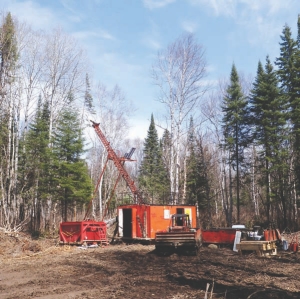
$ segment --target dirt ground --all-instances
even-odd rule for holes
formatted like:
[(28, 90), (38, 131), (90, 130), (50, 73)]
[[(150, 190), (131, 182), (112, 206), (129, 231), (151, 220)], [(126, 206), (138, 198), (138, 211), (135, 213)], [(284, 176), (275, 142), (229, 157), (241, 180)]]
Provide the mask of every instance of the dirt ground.
[(170, 299), (193, 298), (207, 298), (247, 299), (270, 298), (300, 298), (300, 253), (295, 253), (284, 251), (279, 251), (277, 256), (270, 258), (259, 257), (252, 253), (240, 256), (229, 248), (221, 248), (213, 249), (202, 246), (198, 256), (189, 256), (173, 254), (169, 256), (156, 256), (153, 245), (129, 244), (124, 243), (102, 247), (84, 249), (74, 246), (58, 246), (58, 239), (43, 239), (35, 240), (23, 233), (16, 235), (0, 233), (0, 299), (33, 298), (54, 299), (129, 298), (166, 298)]

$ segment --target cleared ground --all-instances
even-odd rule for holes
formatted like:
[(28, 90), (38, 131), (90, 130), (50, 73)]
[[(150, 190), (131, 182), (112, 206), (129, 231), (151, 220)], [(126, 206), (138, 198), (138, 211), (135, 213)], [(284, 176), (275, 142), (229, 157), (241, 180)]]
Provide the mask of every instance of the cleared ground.
[(300, 258), (299, 253), (295, 253), (279, 251), (277, 257), (267, 258), (260, 258), (253, 254), (240, 256), (228, 248), (211, 249), (206, 247), (202, 247), (198, 256), (188, 256), (173, 254), (169, 256), (156, 256), (153, 245), (127, 244), (110, 245), (105, 247), (82, 249), (77, 247), (57, 246), (57, 239), (33, 240), (23, 233), (14, 237), (0, 232), (0, 299), (33, 298), (55, 299), (64, 298), (110, 298), (204, 298), (207, 284), (210, 284), (206, 298), (250, 299), (265, 298), (300, 298)]

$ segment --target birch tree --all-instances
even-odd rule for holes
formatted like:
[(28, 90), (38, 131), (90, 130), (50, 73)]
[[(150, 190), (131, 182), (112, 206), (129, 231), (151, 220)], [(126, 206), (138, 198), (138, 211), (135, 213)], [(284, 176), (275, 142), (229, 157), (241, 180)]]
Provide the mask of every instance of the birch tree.
[(187, 34), (180, 37), (172, 43), (164, 50), (158, 53), (156, 61), (153, 66), (152, 71), (152, 75), (154, 83), (159, 89), (160, 93), (158, 99), (166, 108), (166, 119), (168, 124), (171, 140), (169, 173), (170, 171), (170, 188), (171, 196), (170, 200), (175, 203), (179, 201), (179, 168), (180, 138), (186, 129), (184, 125), (189, 119), (190, 115), (194, 114), (202, 96), (207, 89), (203, 81), (206, 74), (206, 67), (205, 52), (202, 46), (197, 42), (192, 34)]
[(42, 90), (44, 98), (49, 102), (50, 116), (49, 136), (51, 136), (54, 123), (58, 116), (60, 111), (68, 104), (70, 94), (75, 96), (84, 89), (85, 83), (85, 61), (82, 49), (72, 37), (66, 34), (60, 29), (58, 28), (48, 35), (45, 38), (44, 56), (45, 64), (42, 78), (43, 82)]
[(33, 117), (36, 105), (41, 92), (40, 88), (44, 69), (46, 62), (43, 50), (45, 45), (45, 38), (41, 32), (37, 32), (32, 30), (33, 29), (28, 28), (26, 34), (24, 43), (25, 45), (20, 57), (21, 68), (20, 72), (22, 77), (24, 98), (22, 107), (24, 115), (23, 136), (25, 137), (28, 130), (28, 126)]

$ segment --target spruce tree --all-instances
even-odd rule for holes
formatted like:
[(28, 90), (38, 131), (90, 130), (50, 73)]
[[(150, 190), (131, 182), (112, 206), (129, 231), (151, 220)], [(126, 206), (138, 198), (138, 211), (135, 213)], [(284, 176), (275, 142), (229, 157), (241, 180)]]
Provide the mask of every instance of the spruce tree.
[(203, 212), (201, 221), (204, 226), (210, 226), (211, 222), (210, 200), (210, 189), (208, 177), (208, 158), (204, 147), (202, 139), (200, 136), (196, 138), (195, 133), (193, 119), (191, 116), (190, 123), (188, 133), (188, 140), (187, 144), (188, 152), (186, 167), (187, 167), (187, 186), (188, 202), (192, 204), (197, 203), (199, 208), (199, 212)]
[(227, 88), (225, 98), (224, 96), (222, 107), (223, 115), (222, 124), (224, 135), (223, 147), (229, 152), (229, 164), (236, 172), (236, 188), (237, 210), (237, 222), (240, 222), (240, 168), (244, 158), (243, 153), (244, 148), (247, 144), (248, 140), (247, 131), (245, 124), (246, 107), (247, 103), (241, 87), (238, 74), (235, 65), (233, 64), (230, 77), (230, 83)]
[[(285, 151), (282, 146), (285, 138), (286, 112), (285, 104), (281, 95), (276, 74), (272, 65), (268, 57), (267, 56), (265, 68), (264, 70), (260, 61), (258, 64), (257, 74), (249, 99), (250, 121), (253, 134), (253, 140), (258, 147), (258, 151), (263, 162), (264, 168), (263, 166), (264, 183), (266, 190), (266, 212), (268, 221), (270, 221), (271, 196), (275, 198), (274, 190), (283, 188), (283, 184), (275, 178), (281, 177), (281, 181), (283, 180), (282, 175), (284, 171), (285, 155)], [(285, 207), (285, 203), (283, 198), (280, 199), (284, 208)], [(284, 209), (284, 214), (286, 214), (286, 210)]]
[[(290, 135), (293, 146), (294, 166), (294, 170), (298, 195), (300, 191), (300, 115), (299, 111), (300, 99), (299, 93), (300, 89), (300, 47), (299, 43), (300, 37), (299, 31), (297, 41), (293, 40), (291, 30), (289, 26), (285, 25), (281, 36), (280, 51), (280, 56), (276, 60), (276, 64), (278, 68), (277, 74), (279, 78), (281, 90), (287, 103), (289, 114), (289, 119), (291, 123), (291, 131)], [(298, 31), (300, 27), (300, 20), (298, 16)]]
[(54, 133), (53, 144), (53, 156), (55, 168), (55, 171), (53, 179), (55, 183), (55, 198), (61, 202), (61, 206), (62, 218), (67, 221), (69, 213), (75, 206), (87, 203), (91, 197), (92, 189), (92, 184), (88, 174), (88, 170), (87, 166), (82, 158), (84, 151), (84, 138), (83, 140), (78, 113), (73, 109), (68, 107), (68, 110), (63, 110)]
[(161, 141), (163, 158), (163, 161), (167, 169), (168, 173), (169, 173), (170, 166), (171, 160), (170, 162), (171, 157), (170, 154), (172, 143), (171, 136), (170, 132), (166, 129), (163, 134)]
[(38, 231), (42, 229), (41, 224), (41, 208), (44, 200), (51, 194), (50, 185), (50, 172), (51, 152), (49, 148), (49, 109), (47, 100), (43, 102), (40, 95), (38, 102), (37, 108), (34, 120), (30, 125), (25, 139), (25, 144), (20, 147), (20, 154), (19, 165), (20, 171), (19, 176), (19, 180), (23, 195), (24, 202), (22, 203), (22, 207), (29, 203), (33, 199), (31, 213), (31, 220), (30, 225), (32, 231)]
[(210, 200), (210, 195), (211, 191), (209, 179), (209, 172), (210, 162), (212, 158), (209, 150), (204, 146), (202, 138), (198, 136), (197, 141), (196, 153), (197, 163), (198, 179), (197, 177), (198, 192), (197, 196), (199, 209), (203, 211), (203, 224), (207, 226), (211, 227), (212, 223), (211, 212), (212, 212), (211, 208), (212, 208)]
[(144, 151), (143, 160), (141, 164), (139, 175), (139, 183), (140, 189), (148, 193), (153, 199), (160, 200), (168, 188), (166, 171), (165, 167), (163, 163), (162, 152), (162, 146), (159, 140), (157, 132), (155, 125), (153, 114), (152, 113), (150, 124), (144, 144)]
[(198, 194), (198, 184), (199, 174), (197, 166), (196, 149), (196, 142), (194, 132), (194, 128), (193, 119), (191, 116), (189, 126), (187, 144), (187, 160), (186, 164), (187, 172), (187, 189), (188, 201), (195, 204), (197, 202)]
[(166, 194), (167, 196), (169, 189), (170, 191), (170, 183), (167, 166), (164, 162), (163, 151), (163, 144), (162, 140), (159, 140), (159, 148), (157, 158), (157, 173), (158, 175), (157, 180), (158, 184), (157, 189), (159, 193), (160, 200), (162, 203), (166, 202), (165, 200)]

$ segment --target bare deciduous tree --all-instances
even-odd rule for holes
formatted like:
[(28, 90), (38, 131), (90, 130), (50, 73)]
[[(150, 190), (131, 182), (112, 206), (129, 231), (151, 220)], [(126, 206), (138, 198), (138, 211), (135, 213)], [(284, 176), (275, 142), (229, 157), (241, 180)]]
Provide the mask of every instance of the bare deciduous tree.
[(25, 43), (24, 49), (21, 53), (20, 58), (20, 62), (21, 68), (20, 70), (23, 83), (23, 87), (24, 99), (23, 103), (24, 123), (24, 138), (28, 129), (28, 125), (35, 110), (36, 104), (41, 91), (40, 88), (42, 80), (43, 70), (45, 66), (46, 62), (43, 51), (45, 39), (41, 32), (37, 32), (27, 27), (27, 30), (24, 43)]
[(158, 53), (157, 60), (153, 67), (153, 77), (154, 83), (158, 86), (160, 93), (158, 100), (165, 105), (167, 122), (170, 129), (172, 144), (170, 152), (170, 178), (171, 184), (170, 188), (171, 194), (176, 196), (171, 200), (178, 201), (179, 187), (179, 163), (180, 141), (184, 128), (184, 124), (195, 112), (194, 108), (196, 108), (206, 89), (203, 80), (206, 74), (206, 61), (204, 55), (204, 48), (197, 42), (192, 34), (188, 34), (182, 36), (169, 45), (165, 50)]
[[(101, 129), (114, 150), (120, 156), (124, 155), (125, 153), (124, 147), (125, 137), (129, 128), (128, 120), (133, 111), (132, 105), (126, 99), (120, 87), (116, 85), (111, 91), (104, 84), (99, 84), (96, 89), (95, 98), (95, 108), (96, 114), (94, 115), (95, 121), (100, 123)], [(119, 174), (113, 163), (108, 163), (105, 172), (106, 181), (101, 180), (98, 191), (99, 197), (98, 205), (99, 209), (99, 216), (102, 217), (103, 209), (107, 201), (110, 198), (113, 187)], [(104, 166), (107, 158), (107, 153), (105, 149), (94, 132), (90, 135), (92, 140), (94, 140), (93, 144), (97, 147), (97, 150), (93, 151), (97, 158), (91, 161), (94, 171), (92, 175), (93, 179), (97, 181)], [(94, 210), (92, 214), (97, 215), (96, 210)], [(124, 150), (123, 152), (118, 149)]]
[(49, 102), (50, 118), (50, 124), (49, 135), (51, 136), (53, 128), (53, 124), (63, 107), (68, 104), (70, 97), (75, 97), (78, 93), (84, 89), (86, 72), (85, 67), (85, 61), (83, 51), (74, 39), (69, 35), (66, 34), (59, 28), (50, 34), (45, 36), (44, 51), (44, 58), (45, 64), (43, 68), (42, 85), (43, 97)]

